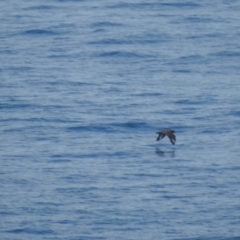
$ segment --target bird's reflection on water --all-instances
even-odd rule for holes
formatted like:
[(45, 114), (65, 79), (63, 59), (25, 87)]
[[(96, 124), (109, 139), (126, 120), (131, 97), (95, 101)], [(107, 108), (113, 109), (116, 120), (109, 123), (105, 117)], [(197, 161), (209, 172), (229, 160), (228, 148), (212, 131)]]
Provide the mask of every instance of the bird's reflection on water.
[(169, 157), (174, 158), (175, 156), (175, 151), (173, 150), (166, 150), (160, 149), (158, 146), (155, 150), (156, 154), (161, 157)]

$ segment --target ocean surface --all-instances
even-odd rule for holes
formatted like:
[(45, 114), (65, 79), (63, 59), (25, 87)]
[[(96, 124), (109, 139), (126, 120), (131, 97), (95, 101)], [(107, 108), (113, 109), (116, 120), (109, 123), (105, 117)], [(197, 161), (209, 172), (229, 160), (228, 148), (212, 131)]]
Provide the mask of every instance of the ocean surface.
[[(183, 0), (150, 0), (118, 0), (43, 0), (27, 1), (1, 0), (0, 5), (0, 170), (0, 239), (7, 240), (109, 240), (240, 240), (240, 1), (234, 0), (211, 1)], [(175, 130), (177, 142), (173, 146), (167, 137), (156, 142), (156, 132), (166, 127)]]

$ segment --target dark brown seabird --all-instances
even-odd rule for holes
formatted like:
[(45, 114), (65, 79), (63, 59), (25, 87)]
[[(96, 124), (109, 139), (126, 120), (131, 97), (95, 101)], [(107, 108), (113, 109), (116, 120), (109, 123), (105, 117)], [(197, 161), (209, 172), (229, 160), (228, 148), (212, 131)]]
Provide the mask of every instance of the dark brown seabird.
[(159, 132), (156, 133), (159, 134), (159, 135), (156, 140), (156, 141), (160, 140), (166, 136), (167, 135), (173, 145), (174, 145), (176, 141), (176, 137), (173, 133), (176, 131), (169, 129), (165, 129)]

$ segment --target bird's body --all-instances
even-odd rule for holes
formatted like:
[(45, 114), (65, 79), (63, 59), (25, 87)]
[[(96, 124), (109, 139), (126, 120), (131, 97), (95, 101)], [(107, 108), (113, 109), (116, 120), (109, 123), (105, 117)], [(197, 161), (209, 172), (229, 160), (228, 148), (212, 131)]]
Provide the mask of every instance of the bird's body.
[(176, 136), (174, 134), (175, 131), (170, 129), (165, 129), (156, 133), (159, 134), (159, 135), (156, 140), (156, 141), (160, 140), (166, 136), (167, 135), (173, 145), (175, 144), (176, 140)]

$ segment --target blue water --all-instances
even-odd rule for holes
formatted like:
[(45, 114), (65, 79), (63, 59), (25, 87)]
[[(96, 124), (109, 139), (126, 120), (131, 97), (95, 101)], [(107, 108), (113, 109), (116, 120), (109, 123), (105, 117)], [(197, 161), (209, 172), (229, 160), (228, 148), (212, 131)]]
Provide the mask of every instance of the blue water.
[[(99, 240), (112, 239), (219, 240), (240, 240), (240, 61), (240, 1), (179, 1), (175, 0), (163, 1), (58, 0), (14, 1), (0, 1), (0, 134), (0, 239)], [(176, 131), (177, 145), (172, 145), (167, 137), (156, 143), (156, 132), (164, 128), (170, 128)]]

